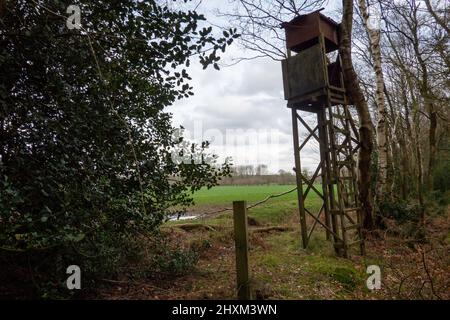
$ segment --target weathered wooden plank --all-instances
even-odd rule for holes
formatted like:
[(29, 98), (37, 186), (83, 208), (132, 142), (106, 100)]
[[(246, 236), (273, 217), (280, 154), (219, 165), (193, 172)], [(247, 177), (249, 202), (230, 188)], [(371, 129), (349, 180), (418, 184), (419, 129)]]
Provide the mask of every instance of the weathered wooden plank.
[(237, 283), (238, 299), (243, 300), (250, 300), (252, 297), (251, 293), (248, 251), (247, 208), (246, 201), (234, 201), (233, 204), (234, 231), (235, 243), (236, 267)]
[[(297, 196), (299, 208), (300, 225), (301, 229), (302, 246), (306, 249), (308, 244), (307, 231), (305, 210), (304, 205), (303, 191), (303, 187), (301, 169), (300, 151), (299, 146), (299, 136), (298, 123), (297, 119), (302, 119), (298, 115), (297, 110), (292, 109), (293, 139), (294, 156), (295, 162), (295, 167), (297, 187)], [(311, 134), (313, 134), (312, 130), (310, 129)]]
[(287, 59), (283, 63), (283, 78), (285, 79), (284, 84), (288, 87), (284, 94), (288, 94), (288, 99), (291, 99), (309, 92), (326, 87), (326, 82), (323, 71), (324, 67), (322, 59), (318, 59), (322, 54), (320, 45), (318, 44), (309, 48), (298, 53), (298, 54)]

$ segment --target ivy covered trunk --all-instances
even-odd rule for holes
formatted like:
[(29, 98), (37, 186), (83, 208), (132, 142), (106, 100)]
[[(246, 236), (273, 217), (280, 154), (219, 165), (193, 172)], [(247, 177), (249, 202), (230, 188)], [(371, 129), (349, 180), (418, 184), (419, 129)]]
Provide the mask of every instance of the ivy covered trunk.
[(373, 208), (371, 191), (370, 187), (371, 177), (370, 169), (373, 144), (373, 140), (372, 123), (367, 103), (358, 81), (358, 77), (354, 69), (351, 52), (351, 41), (353, 10), (353, 0), (343, 0), (343, 16), (340, 31), (340, 46), (339, 51), (342, 61), (345, 85), (348, 94), (356, 107), (359, 119), (359, 129), (360, 149), (358, 157), (358, 182), (360, 193), (360, 202), (362, 206), (363, 218), (363, 225), (366, 230), (372, 229), (374, 225), (373, 221), (372, 212)]

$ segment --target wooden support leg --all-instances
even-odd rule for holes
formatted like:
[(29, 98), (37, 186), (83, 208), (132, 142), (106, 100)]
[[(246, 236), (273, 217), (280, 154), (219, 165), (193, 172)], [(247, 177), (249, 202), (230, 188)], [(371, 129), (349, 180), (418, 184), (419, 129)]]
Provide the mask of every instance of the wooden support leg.
[(304, 204), (303, 189), (302, 184), (301, 169), (299, 141), (299, 134), (297, 116), (297, 111), (295, 108), (291, 108), (292, 114), (293, 136), (295, 163), (295, 168), (297, 187), (297, 193), (299, 209), (302, 245), (305, 250), (308, 244), (308, 232), (306, 224), (306, 218)]
[(247, 208), (246, 201), (235, 201), (233, 205), (234, 231), (235, 241), (236, 267), (238, 300), (251, 300), (252, 296), (251, 293), (248, 254), (248, 242), (247, 219)]

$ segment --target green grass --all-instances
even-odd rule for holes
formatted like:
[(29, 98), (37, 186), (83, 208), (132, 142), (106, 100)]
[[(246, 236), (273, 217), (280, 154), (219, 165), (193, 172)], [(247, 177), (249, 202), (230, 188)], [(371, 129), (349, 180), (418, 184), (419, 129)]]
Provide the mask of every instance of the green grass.
[[(291, 232), (286, 232), (270, 235), (264, 239), (268, 248), (255, 247), (250, 254), (251, 264), (258, 269), (254, 276), (257, 283), (270, 282), (275, 294), (272, 298), (281, 299), (310, 299), (337, 298), (346, 299), (351, 298), (354, 291), (359, 290), (364, 286), (364, 274), (357, 270), (351, 261), (336, 257), (329, 242), (325, 240), (324, 233), (315, 234), (311, 241), (315, 244), (306, 250), (301, 250), (298, 230)], [(328, 288), (332, 289), (327, 296), (316, 287)]]
[[(249, 186), (217, 186), (210, 189), (204, 188), (198, 191), (194, 195), (194, 200), (196, 205), (225, 204), (231, 204), (233, 201), (244, 200), (248, 201), (249, 203), (258, 201), (263, 199), (269, 195), (278, 194), (293, 189), (295, 185), (253, 185)], [(277, 202), (289, 200), (296, 200), (296, 192), (293, 192), (286, 195), (269, 200), (272, 202)]]
[[(324, 230), (317, 230), (311, 239), (308, 249), (301, 249), (298, 213), (297, 192), (295, 191), (283, 196), (271, 199), (264, 203), (253, 208), (249, 209), (249, 215), (265, 226), (277, 225), (282, 226), (292, 226), (294, 230), (270, 233), (250, 234), (250, 264), (252, 268), (252, 278), (254, 289), (263, 292), (268, 291), (269, 299), (351, 299), (364, 290), (364, 272), (351, 261), (336, 257), (331, 243), (326, 240)], [(194, 195), (197, 207), (200, 212), (221, 208), (230, 208), (233, 200), (246, 200), (249, 205), (264, 199), (268, 196), (281, 193), (293, 189), (294, 185), (257, 185), (255, 186), (218, 186), (211, 189), (202, 189)], [(217, 227), (217, 231), (206, 233), (213, 248), (229, 247), (232, 251), (233, 245), (233, 222), (231, 210), (219, 215), (197, 220), (189, 223), (205, 223)], [(199, 289), (206, 291), (211, 290), (216, 283), (228, 283), (231, 289), (235, 283), (230, 280), (229, 272), (214, 273), (210, 280), (200, 284), (196, 279)], [(306, 205), (311, 211), (317, 212), (321, 205), (320, 197), (311, 190), (306, 200)], [(234, 265), (234, 256), (225, 255), (227, 263), (222, 262), (208, 261), (206, 265), (213, 270), (227, 266), (233, 271)], [(320, 184), (315, 187), (321, 191)], [(271, 289), (266, 289), (268, 282)], [(234, 296), (231, 291), (226, 294)]]
[[(249, 186), (217, 186), (210, 189), (202, 189), (194, 194), (194, 199), (196, 206), (201, 207), (205, 206), (226, 207), (231, 207), (233, 201), (246, 200), (248, 205), (255, 203), (264, 199), (268, 196), (282, 193), (293, 189), (295, 185), (253, 185)], [(249, 210), (249, 216), (256, 218), (260, 221), (266, 223), (280, 223), (288, 216), (297, 210), (298, 206), (297, 201), (297, 192), (294, 191), (279, 197), (269, 199), (268, 201)], [(306, 200), (306, 205), (308, 209), (315, 210), (320, 206), (320, 200), (316, 193), (311, 190)], [(214, 220), (226, 220), (232, 217), (228, 213), (215, 218)], [(320, 185), (316, 185), (317, 190), (321, 189)]]

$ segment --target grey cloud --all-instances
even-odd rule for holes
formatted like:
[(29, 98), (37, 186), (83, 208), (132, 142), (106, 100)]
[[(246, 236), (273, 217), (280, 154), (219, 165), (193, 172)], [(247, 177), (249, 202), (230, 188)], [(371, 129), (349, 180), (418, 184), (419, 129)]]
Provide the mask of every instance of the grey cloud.
[(273, 61), (268, 59), (259, 59), (257, 60), (250, 60), (245, 63), (239, 71), (239, 73), (234, 82), (229, 84), (223, 88), (224, 92), (228, 92), (234, 94), (247, 96), (262, 93), (273, 96), (273, 97), (282, 98), (282, 81), (281, 66), (280, 62)]
[[(294, 160), (292, 144), (292, 134), (291, 113), (283, 99), (282, 88), (281, 67), (279, 62), (261, 59), (245, 61), (230, 67), (223, 68), (219, 71), (210, 68), (204, 71), (198, 63), (192, 63), (188, 71), (192, 78), (191, 84), (194, 88), (194, 96), (179, 101), (167, 109), (174, 114), (174, 125), (182, 125), (193, 134), (195, 124), (201, 122), (202, 132), (214, 130), (213, 134), (219, 132), (224, 136), (228, 130), (240, 129), (245, 130), (253, 129), (258, 130), (277, 130), (278, 145), (248, 145), (244, 147), (245, 152), (237, 152), (236, 164), (247, 161), (258, 161), (269, 165), (273, 173), (281, 169), (292, 171)], [(314, 149), (308, 149), (302, 154), (305, 158), (301, 165), (309, 169), (313, 169), (315, 153)], [(211, 148), (216, 150), (222, 160), (226, 157), (227, 147), (224, 141), (212, 141)], [(256, 160), (255, 156), (256, 153), (260, 154)], [(235, 54), (237, 49), (233, 49)]]

